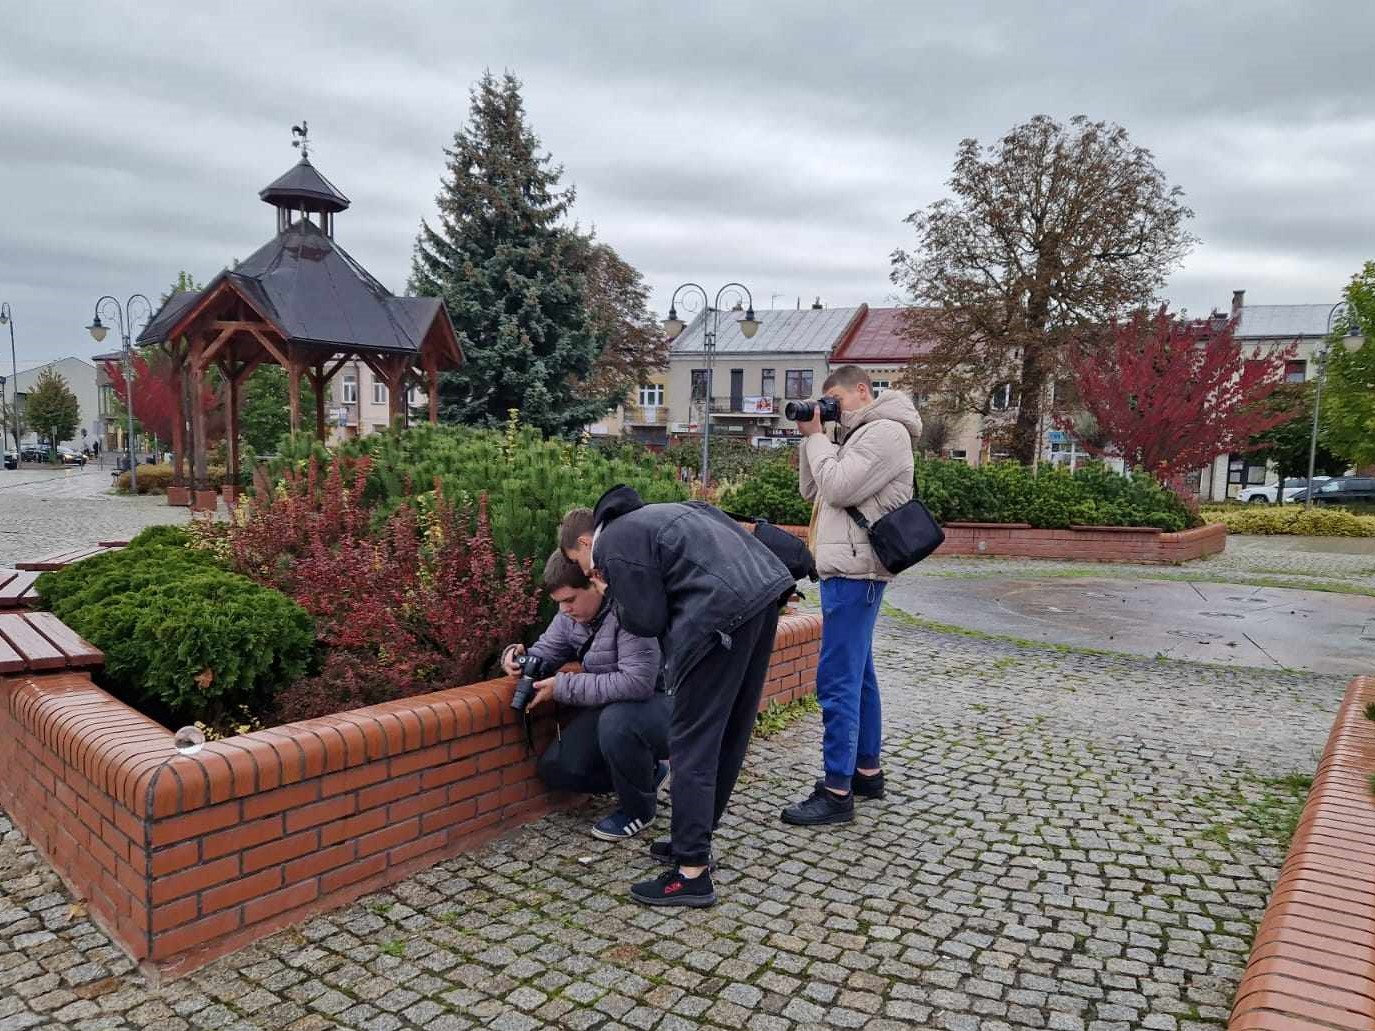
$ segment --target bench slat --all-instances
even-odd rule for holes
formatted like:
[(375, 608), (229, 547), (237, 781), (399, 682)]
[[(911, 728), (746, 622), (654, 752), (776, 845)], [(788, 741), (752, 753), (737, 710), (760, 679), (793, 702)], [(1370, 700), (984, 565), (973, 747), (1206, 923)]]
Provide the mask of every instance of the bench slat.
[(64, 654), (27, 622), (23, 615), (16, 613), (2, 613), (0, 617), (0, 634), (23, 659), (27, 669), (62, 668), (67, 662)]
[(38, 571), (0, 570), (0, 608), (12, 608), (32, 602), (37, 596), (33, 586), (40, 573)]
[(33, 560), (23, 561), (16, 563), (16, 569), (23, 571), (52, 571), (81, 560), (102, 553), (107, 549), (100, 547), (84, 547), (55, 553)]
[(25, 620), (44, 636), (66, 656), (68, 664), (74, 667), (82, 667), (100, 665), (104, 659), (103, 653), (84, 639), (49, 611), (39, 611), (24, 615)]

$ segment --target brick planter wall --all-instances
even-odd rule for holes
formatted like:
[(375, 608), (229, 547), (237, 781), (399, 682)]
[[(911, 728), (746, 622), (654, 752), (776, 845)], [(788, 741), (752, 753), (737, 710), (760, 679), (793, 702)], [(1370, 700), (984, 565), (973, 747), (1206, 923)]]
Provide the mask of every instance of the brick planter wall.
[[(955, 523), (944, 524), (946, 540), (934, 554), (940, 556), (1018, 557), (1078, 561), (1178, 564), (1221, 552), (1225, 549), (1227, 532), (1225, 524), (1213, 524), (1177, 533), (1164, 532), (1151, 528), (1127, 527), (1073, 527), (1061, 530), (1037, 530), (1027, 524)], [(781, 528), (805, 540), (808, 528), (790, 526)]]
[[(84, 673), (64, 672), (0, 677), (0, 803), (117, 944), (155, 976), (180, 974), (322, 910), (334, 908), (540, 816), (557, 801), (543, 791), (509, 702), (514, 680), (489, 681), (210, 743), (192, 757), (175, 752), (170, 732), (98, 689)], [(820, 637), (820, 616), (791, 614), (782, 618), (763, 701), (789, 701), (813, 690)]]
[(1364, 716), (1365, 705), (1375, 701), (1375, 678), (1360, 677), (1350, 684), (1331, 731), (1287, 858), (1256, 935), (1228, 1024), (1229, 1031), (1316, 1031), (1375, 1027), (1375, 803), (1370, 780), (1375, 771), (1375, 724)]

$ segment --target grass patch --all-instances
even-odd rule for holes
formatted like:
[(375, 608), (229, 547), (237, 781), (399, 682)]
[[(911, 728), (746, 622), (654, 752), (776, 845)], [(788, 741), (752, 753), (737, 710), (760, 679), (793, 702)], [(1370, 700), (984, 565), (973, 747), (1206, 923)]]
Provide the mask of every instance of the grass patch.
[(765, 740), (779, 733), (798, 720), (815, 713), (820, 713), (821, 709), (814, 695), (809, 694), (783, 705), (774, 700), (758, 715), (754, 735)]
[(1289, 846), (1302, 814), (1302, 810), (1313, 781), (1312, 775), (1295, 773), (1275, 778), (1261, 778), (1258, 782), (1269, 789), (1259, 799), (1247, 804), (1242, 811), (1242, 819), (1258, 832), (1276, 840), (1285, 848)]
[(405, 943), (400, 940), (391, 940), (380, 946), (380, 951), (389, 956), (400, 958), (404, 956), (405, 948)]

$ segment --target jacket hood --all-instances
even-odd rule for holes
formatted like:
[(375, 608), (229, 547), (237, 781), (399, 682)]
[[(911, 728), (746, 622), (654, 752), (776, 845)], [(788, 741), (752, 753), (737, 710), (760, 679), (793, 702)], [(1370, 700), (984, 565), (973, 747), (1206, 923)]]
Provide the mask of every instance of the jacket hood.
[(910, 396), (902, 390), (887, 390), (863, 408), (841, 414), (841, 425), (849, 433), (862, 425), (884, 419), (895, 421), (904, 426), (914, 441), (919, 438), (922, 430), (922, 421)]
[(594, 526), (599, 529), (609, 522), (620, 516), (644, 507), (645, 503), (634, 489), (626, 485), (618, 484), (606, 491), (597, 502), (594, 509)]

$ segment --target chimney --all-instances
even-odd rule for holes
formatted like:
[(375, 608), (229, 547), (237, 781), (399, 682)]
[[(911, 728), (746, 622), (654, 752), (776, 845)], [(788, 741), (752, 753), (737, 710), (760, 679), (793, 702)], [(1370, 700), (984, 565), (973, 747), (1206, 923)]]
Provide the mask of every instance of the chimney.
[(1239, 316), (1244, 305), (1244, 301), (1245, 289), (1233, 290), (1231, 306), (1231, 317), (1235, 319)]
[(812, 310), (822, 310), (823, 306), (818, 295), (811, 306)]

